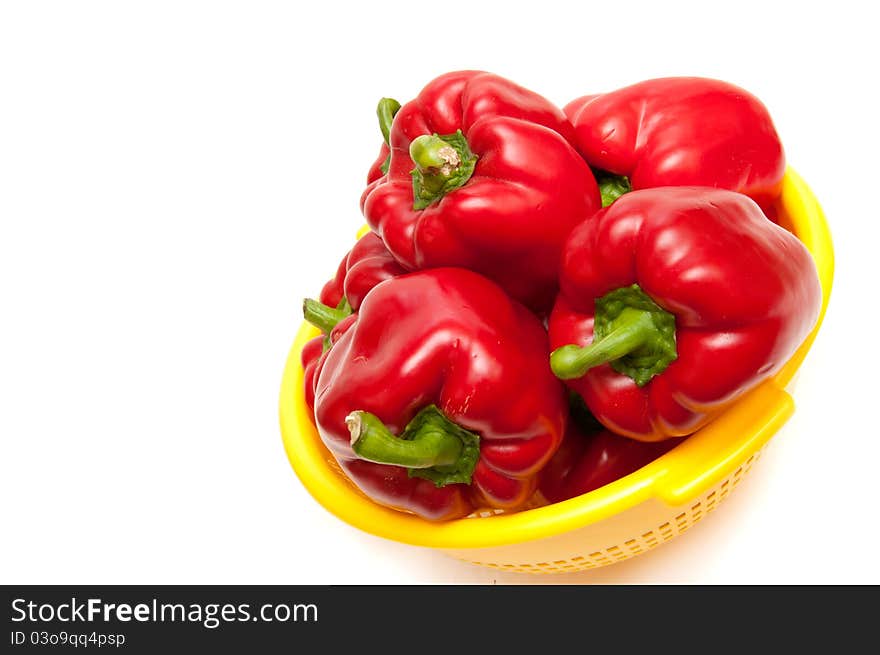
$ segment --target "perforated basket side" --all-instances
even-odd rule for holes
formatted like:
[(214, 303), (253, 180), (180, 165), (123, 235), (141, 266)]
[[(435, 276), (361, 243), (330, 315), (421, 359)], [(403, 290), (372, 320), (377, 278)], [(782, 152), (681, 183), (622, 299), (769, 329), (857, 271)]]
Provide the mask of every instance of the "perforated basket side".
[(685, 532), (717, 508), (738, 486), (750, 471), (764, 450), (754, 453), (729, 476), (696, 500), (683, 506), (671, 507), (654, 498), (600, 523), (549, 538), (499, 547), (443, 551), (457, 559), (503, 571), (536, 574), (568, 573), (601, 567), (626, 560), (651, 550)]

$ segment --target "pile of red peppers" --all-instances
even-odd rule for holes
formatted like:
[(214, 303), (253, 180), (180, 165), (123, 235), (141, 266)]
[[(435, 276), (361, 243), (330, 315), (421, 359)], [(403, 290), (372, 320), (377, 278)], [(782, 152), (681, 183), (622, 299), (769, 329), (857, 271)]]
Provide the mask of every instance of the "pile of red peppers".
[(384, 143), (369, 170), (359, 206), (371, 230), (345, 255), (318, 298), (304, 301), (304, 318), (322, 331), (302, 351), (305, 397), (321, 439), (353, 484), (376, 503), (434, 521), (460, 518), (482, 510), (512, 511), (573, 498), (625, 476), (670, 450), (784, 365), (819, 318), (821, 291), (814, 263), (802, 242), (775, 221), (786, 157), (766, 107), (749, 92), (723, 81), (693, 77), (648, 80), (607, 93), (580, 97), (561, 109), (538, 94), (492, 73), (462, 70), (437, 77), (405, 104), (383, 97), (377, 109)]

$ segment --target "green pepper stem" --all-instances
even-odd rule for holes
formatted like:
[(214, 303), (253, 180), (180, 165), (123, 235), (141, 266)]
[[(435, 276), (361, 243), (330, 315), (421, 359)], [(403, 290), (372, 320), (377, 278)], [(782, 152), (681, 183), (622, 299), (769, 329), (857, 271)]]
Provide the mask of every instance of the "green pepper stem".
[(411, 158), (415, 164), (415, 168), (411, 171), (413, 182), (413, 209), (418, 210), (424, 209), (433, 203), (438, 202), (446, 195), (467, 183), (475, 169), (477, 157), (470, 149), (466, 139), (459, 129), (456, 133), (447, 135), (429, 134), (419, 136), (411, 142), (409, 152)]
[(403, 439), (392, 434), (382, 422), (373, 414), (361, 410), (350, 413), (346, 419), (346, 424), (351, 434), (351, 443), (353, 451), (362, 459), (376, 463), (402, 466), (411, 469), (425, 469), (437, 466), (450, 466), (456, 464), (461, 456), (463, 448), (462, 439), (433, 424), (425, 424), (408, 439)]
[(606, 207), (610, 205), (621, 196), (633, 190), (628, 177), (621, 175), (617, 175), (596, 169), (594, 172), (598, 187), (601, 195), (602, 207)]
[(383, 98), (378, 102), (377, 113), (379, 124), (385, 143), (390, 146), (390, 130), (394, 117), (401, 107), (399, 102), (391, 98)]
[(410, 156), (415, 164), (422, 172), (447, 177), (461, 164), (461, 159), (455, 148), (437, 135), (422, 135), (413, 140), (410, 145)]
[(307, 298), (303, 302), (303, 313), (305, 320), (321, 330), (325, 334), (329, 334), (338, 322), (350, 315), (351, 311), (344, 308), (332, 308), (316, 300)]
[(595, 340), (589, 346), (565, 345), (553, 351), (550, 358), (551, 368), (556, 376), (562, 379), (572, 379), (582, 377), (589, 369), (625, 356), (650, 342), (654, 337), (656, 330), (650, 312), (626, 307), (615, 320), (613, 330), (601, 339)]

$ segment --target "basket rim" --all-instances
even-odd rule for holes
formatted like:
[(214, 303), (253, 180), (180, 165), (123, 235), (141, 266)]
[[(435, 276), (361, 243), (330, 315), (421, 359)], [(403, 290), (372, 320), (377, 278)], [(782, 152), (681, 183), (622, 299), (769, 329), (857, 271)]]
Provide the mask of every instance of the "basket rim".
[(502, 546), (547, 538), (601, 521), (653, 498), (673, 507), (693, 501), (716, 485), (766, 444), (791, 415), (795, 405), (785, 389), (802, 363), (821, 326), (828, 305), (833, 279), (834, 259), (831, 235), (822, 209), (807, 183), (788, 165), (782, 184), (781, 204), (793, 230), (814, 257), (823, 294), (821, 312), (812, 332), (778, 373), (736, 401), (709, 424), (664, 455), (631, 474), (581, 496), (542, 507), (488, 517), (433, 522), (376, 504), (334, 470), (326, 460), (330, 456), (321, 442), (310, 419), (303, 392), (303, 372), (299, 354), (304, 343), (320, 333), (312, 326), (303, 322), (290, 349), (282, 377), (279, 412), (283, 445), (294, 471), (311, 495), (326, 509), (346, 523), (376, 536), (414, 545), (446, 549), (461, 549)]

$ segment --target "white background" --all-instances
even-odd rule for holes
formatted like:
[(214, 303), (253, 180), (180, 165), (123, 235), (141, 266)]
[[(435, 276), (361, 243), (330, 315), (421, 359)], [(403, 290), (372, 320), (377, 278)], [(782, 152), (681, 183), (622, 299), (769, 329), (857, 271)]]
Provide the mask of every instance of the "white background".
[(796, 388), (797, 410), (736, 495), (697, 527), (651, 553), (605, 569), (539, 580), (564, 583), (880, 583), (876, 551), (880, 459), (878, 333), (877, 35), (875, 22), (861, 11), (868, 3), (745, 3), (490, 3), (410, 0), (341, 7), (331, 3), (205, 2), (9, 2), (0, 9), (0, 555), (1, 583), (531, 583), (535, 579), (462, 564), (439, 553), (373, 538), (342, 523), (317, 505), (293, 473), (282, 449), (276, 409), (282, 369), (299, 321), (300, 298), (317, 293), (362, 224), (357, 201), (380, 141), (374, 110), (381, 95), (406, 100), (440, 72), (477, 67), (506, 76), (558, 102), (657, 76), (692, 74), (721, 78), (751, 89), (771, 110), (791, 162), (811, 185), (825, 208), (835, 240), (837, 269), (830, 310)]

